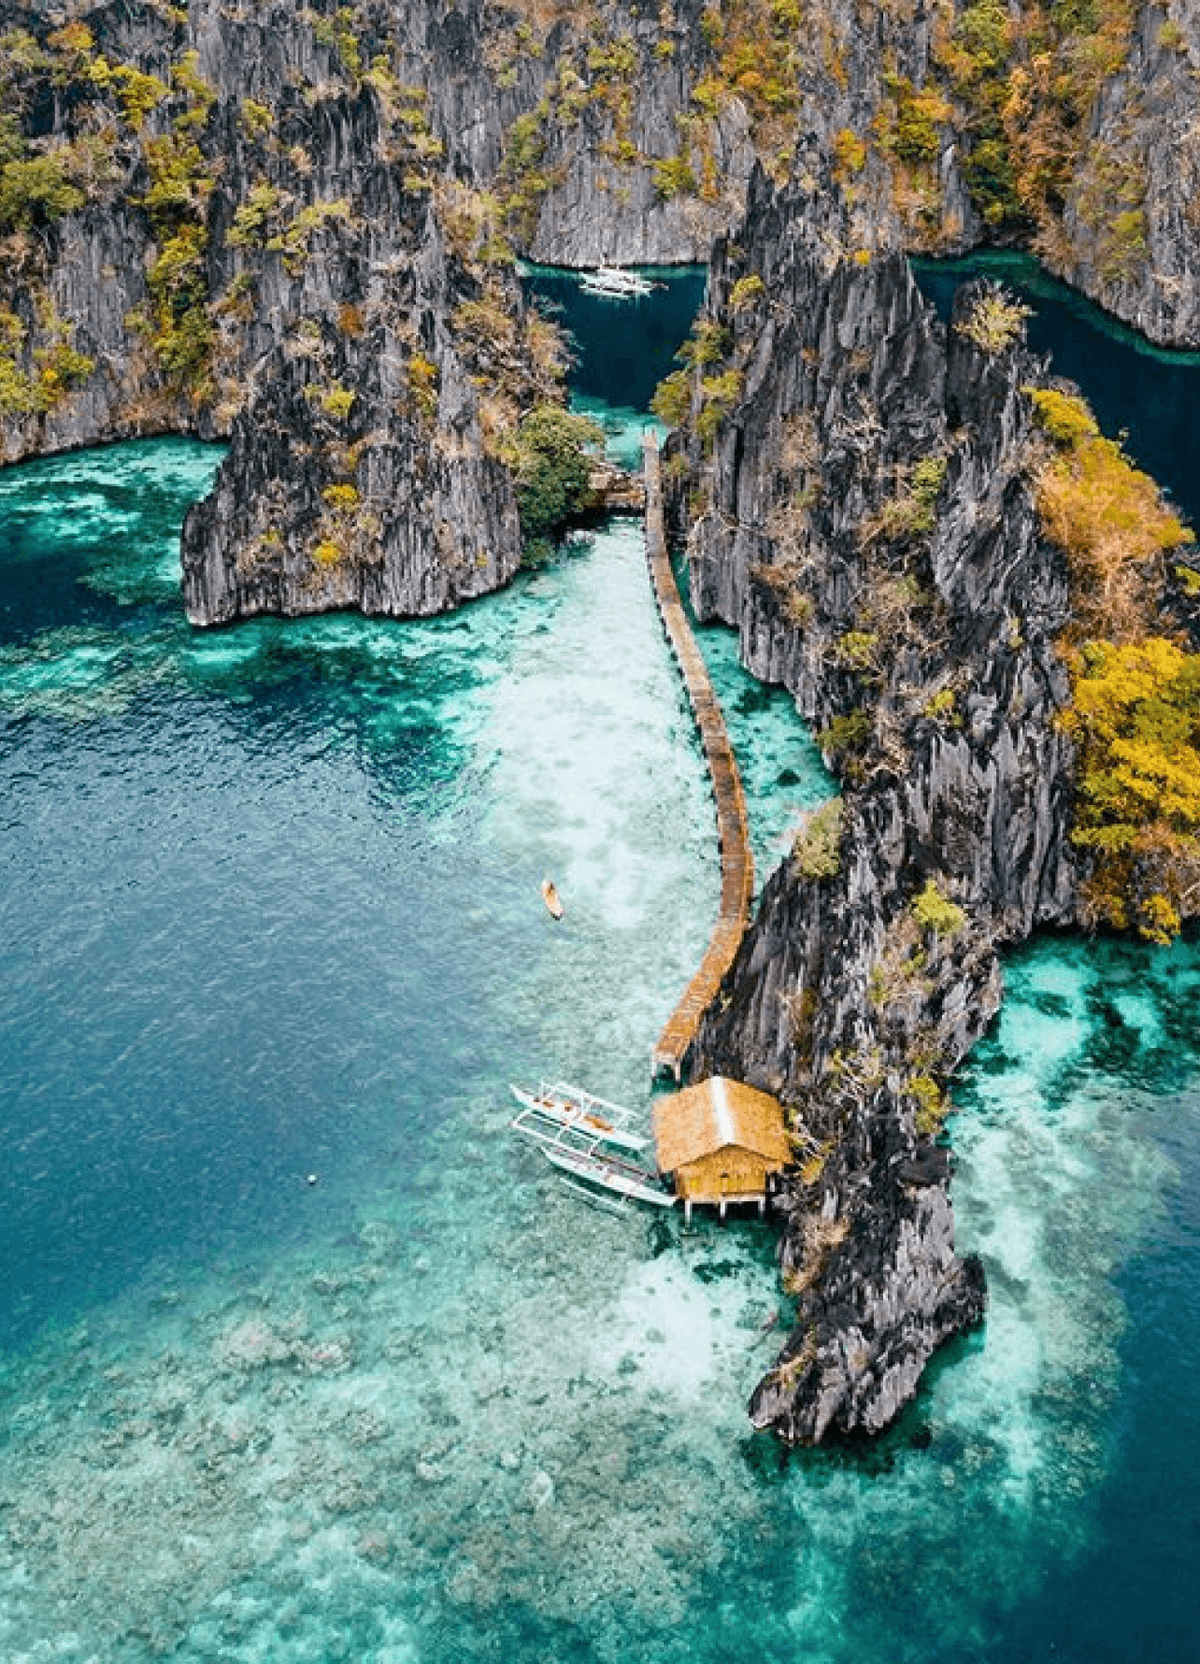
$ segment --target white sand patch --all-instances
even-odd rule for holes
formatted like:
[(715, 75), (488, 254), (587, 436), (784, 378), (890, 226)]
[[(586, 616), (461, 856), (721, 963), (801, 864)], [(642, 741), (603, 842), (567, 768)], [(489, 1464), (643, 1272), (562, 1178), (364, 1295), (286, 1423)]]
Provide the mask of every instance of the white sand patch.
[(655, 1393), (677, 1401), (695, 1403), (721, 1378), (728, 1380), (746, 1361), (753, 1338), (739, 1322), (748, 1294), (748, 1283), (739, 1277), (705, 1284), (673, 1255), (665, 1255), (628, 1273), (616, 1304), (592, 1338), (591, 1367), (598, 1373), (617, 1378), (636, 1365), (636, 1391)]

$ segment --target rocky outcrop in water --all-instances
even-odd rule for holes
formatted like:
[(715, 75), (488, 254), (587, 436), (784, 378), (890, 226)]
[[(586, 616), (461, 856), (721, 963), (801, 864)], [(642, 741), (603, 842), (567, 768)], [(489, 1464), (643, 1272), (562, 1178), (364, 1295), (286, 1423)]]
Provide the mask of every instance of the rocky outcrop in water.
[[(835, 8), (753, 0), (718, 8), (676, 0), (651, 13), (620, 0), (569, 8), (536, 0), (388, 7), (379, 0), (313, 4), (81, 5), (69, 16), (0, 0), (0, 81), (9, 115), (0, 136), (0, 262), (11, 298), (0, 311), (0, 440), (5, 460), (135, 434), (182, 431), (235, 440), (212, 503), (188, 528), (188, 607), (198, 623), (260, 610), (350, 605), (405, 611), (441, 607), (507, 580), (519, 556), (505, 442), (532, 401), (551, 395), (549, 355), (525, 321), (511, 269), (514, 252), (564, 264), (705, 260), (716, 236), (741, 222), (752, 168), (837, 187), (847, 255), (892, 245), (951, 252), (986, 238), (1035, 241), (1054, 267), (1158, 338), (1195, 338), (1196, 247), (1185, 199), (1195, 160), (1189, 113), (1196, 22), (1188, 6), (1101, 17), (1102, 49), (1080, 54), (1077, 22), (1055, 15), (1049, 57), (1037, 55), (1038, 31), (978, 0), (955, 13), (879, 12), (869, 30)], [(350, 422), (311, 402), (339, 390), (356, 401)], [(406, 504), (428, 505), (418, 524), (405, 527)]]
[(796, 1329), (751, 1406), (755, 1421), (800, 1442), (884, 1427), (910, 1397), (935, 1347), (982, 1314), (982, 1271), (954, 1254), (948, 1154), (939, 1142), (948, 1075), (983, 1031), (1001, 999), (996, 944), (1075, 917), (1074, 863), (1068, 833), (1071, 748), (1054, 721), (1070, 691), (1052, 642), (1069, 612), (1065, 561), (1040, 535), (1030, 479), (1032, 420), (1024, 385), (1039, 374), (999, 293), (980, 284), (960, 294), (955, 323), (946, 333), (920, 298), (903, 256), (846, 257), (824, 193), (775, 192), (760, 178), (737, 249), (719, 249), (698, 342), (709, 342), (707, 367), (691, 372), (692, 437), (675, 464), (679, 496), (701, 501), (686, 544), (697, 611), (736, 626), (755, 674), (790, 687), (844, 778), (843, 800), (798, 837), (795, 852), (766, 884), (757, 916), (698, 1040), (694, 1067), (732, 1073), (776, 1092), (795, 1107), (800, 1164), (781, 1192), (784, 1284), (797, 1296)]
[[(509, 581), (519, 562), (521, 538), (512, 478), (485, 437), (486, 390), (506, 378), (508, 400), (537, 397), (538, 378), (523, 330), (525, 315), (514, 281), (502, 271), (483, 272), (448, 249), (433, 200), (380, 159), (378, 103), (365, 96), (326, 114), (339, 136), (344, 172), (331, 171), (325, 200), (345, 204), (321, 226), (322, 258), (312, 260), (300, 317), (256, 368), (247, 402), (234, 423), (231, 448), (211, 495), (189, 515), (183, 534), (184, 596), (191, 621), (207, 625), (256, 612), (303, 613), (347, 607), (399, 616), (435, 613)], [(553, 397), (553, 378), (545, 376), (540, 390)]]

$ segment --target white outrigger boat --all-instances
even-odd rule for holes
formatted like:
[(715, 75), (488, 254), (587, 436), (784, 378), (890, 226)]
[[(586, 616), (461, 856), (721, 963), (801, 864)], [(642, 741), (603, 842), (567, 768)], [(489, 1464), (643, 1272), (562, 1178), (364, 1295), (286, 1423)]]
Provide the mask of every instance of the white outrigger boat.
[(511, 1125), (517, 1130), (537, 1139), (556, 1138), (560, 1130), (579, 1133), (588, 1139), (636, 1153), (646, 1148), (647, 1138), (631, 1130), (632, 1115), (627, 1109), (565, 1082), (551, 1083), (542, 1082), (535, 1093), (510, 1083), (510, 1090), (523, 1108)]
[[(594, 1149), (587, 1150), (543, 1143), (542, 1152), (550, 1162), (573, 1178), (615, 1193), (622, 1198), (644, 1202), (655, 1206), (672, 1207), (678, 1198), (661, 1186), (655, 1173), (627, 1161), (618, 1155)], [(571, 1188), (581, 1190), (582, 1186), (576, 1183)]]
[[(676, 1203), (676, 1196), (663, 1188), (657, 1173), (628, 1159), (643, 1149), (649, 1140), (630, 1129), (631, 1114), (620, 1106), (566, 1083), (542, 1084), (536, 1094), (514, 1085), (510, 1088), (522, 1107), (511, 1126), (535, 1143), (547, 1160), (564, 1175), (569, 1186), (588, 1200), (623, 1209), (634, 1200), (668, 1208)], [(605, 1192), (620, 1200), (614, 1202), (599, 1193)]]
[(656, 285), (650, 280), (635, 272), (604, 266), (580, 273), (579, 285), (585, 292), (616, 298), (634, 298), (650, 294)]

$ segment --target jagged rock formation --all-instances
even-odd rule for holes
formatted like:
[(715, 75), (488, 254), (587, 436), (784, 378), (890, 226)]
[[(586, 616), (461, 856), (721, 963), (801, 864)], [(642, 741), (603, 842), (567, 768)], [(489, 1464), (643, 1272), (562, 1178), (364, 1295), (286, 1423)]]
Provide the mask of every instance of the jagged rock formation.
[[(751, 170), (831, 179), (842, 197), (842, 247), (958, 251), (987, 236), (1034, 239), (1054, 268), (1159, 339), (1197, 339), (1197, 252), (1185, 189), (1200, 165), (1189, 111), (1200, 42), (1190, 0), (1134, 11), (1122, 0), (1097, 0), (1096, 49), (1079, 50), (1088, 19), (1007, 13), (996, 0), (874, 13), (871, 26), (821, 0), (668, 1), (651, 14), (627, 0), (467, 0), (452, 9), (424, 0), (399, 14), (381, 0), (294, 5), (76, 3), (51, 16), (20, 0), (0, 0), (0, 261), (12, 299), (0, 311), (0, 442), (6, 459), (134, 434), (179, 431), (224, 437), (250, 401), (214, 503), (189, 529), (189, 607), (199, 623), (275, 606), (439, 607), (507, 580), (517, 559), (517, 522), (495, 466), (524, 407), (549, 393), (548, 359), (526, 327), (510, 272), (513, 251), (565, 264), (705, 260), (715, 236), (741, 222)], [(357, 436), (313, 430), (308, 400), (334, 371), (357, 400)], [(400, 507), (430, 486), (434, 524), (405, 532)], [(347, 451), (369, 435), (374, 462)], [(299, 359), (319, 339), (318, 370)]]
[(1200, 247), (1194, 207), (1200, 183), (1200, 133), (1195, 118), (1200, 52), (1200, 8), (1191, 0), (1167, 0), (1167, 4), (1115, 7), (1116, 18), (1097, 56), (1112, 72), (1100, 80), (1074, 134), (1056, 196), (1062, 206), (1044, 215), (1035, 246), (1053, 271), (1157, 343), (1200, 346)]
[[(753, 1419), (802, 1442), (885, 1426), (911, 1395), (931, 1351), (982, 1312), (981, 1271), (954, 1255), (947, 1152), (938, 1146), (946, 1077), (994, 1015), (1001, 994), (995, 944), (1075, 917), (1074, 859), (1068, 839), (1071, 747), (1054, 722), (1070, 691), (1053, 643), (1069, 612), (1066, 561), (1040, 535), (1030, 479), (1031, 409), (1022, 388), (1039, 370), (1016, 338), (988, 351), (970, 335), (975, 309), (991, 302), (985, 286), (961, 293), (956, 326), (943, 333), (897, 253), (856, 261), (833, 252), (840, 241), (822, 193), (776, 193), (760, 178), (737, 251), (718, 249), (700, 339), (718, 330), (725, 357), (693, 376), (691, 445), (676, 470), (678, 489), (704, 497), (687, 544), (697, 610), (739, 627), (746, 661), (759, 676), (788, 685), (844, 774), (840, 827), (803, 840), (766, 886), (757, 917), (699, 1038), (695, 1065), (760, 1083), (795, 1104), (805, 1158), (782, 1195), (784, 1282), (798, 1295), (796, 1331), (754, 1398)], [(738, 392), (721, 417), (709, 455), (695, 434), (714, 386)]]
[(483, 355), (511, 349), (511, 393), (536, 383), (520, 334), (521, 297), (497, 275), (485, 281), (447, 250), (434, 207), (424, 191), (406, 192), (395, 171), (375, 159), (364, 169), (356, 158), (378, 158), (377, 146), (357, 132), (378, 118), (371, 101), (363, 99), (346, 112), (345, 178), (334, 172), (326, 189), (344, 188), (352, 208), (325, 227), (325, 257), (313, 265), (322, 287), (307, 284), (304, 315), (295, 333), (270, 350), (256, 372), (247, 404), (235, 421), (231, 449), (212, 494), (189, 514), (183, 537), (184, 595), (191, 621), (208, 625), (255, 612), (301, 613), (346, 607), (401, 616), (438, 612), (510, 580), (520, 559), (520, 530), (511, 474), (486, 446), (480, 385), (488, 380)]

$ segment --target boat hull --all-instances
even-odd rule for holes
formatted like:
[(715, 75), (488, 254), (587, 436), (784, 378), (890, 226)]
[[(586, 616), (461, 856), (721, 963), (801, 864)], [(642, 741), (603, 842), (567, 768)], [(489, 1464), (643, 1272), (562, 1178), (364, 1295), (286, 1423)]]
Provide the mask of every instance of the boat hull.
[(613, 1157), (589, 1156), (586, 1152), (545, 1145), (542, 1152), (552, 1164), (577, 1179), (599, 1186), (620, 1196), (665, 1208), (673, 1207), (678, 1198), (660, 1187), (654, 1174)]
[[(534, 1122), (543, 1121), (558, 1132), (574, 1130), (586, 1137), (635, 1153), (645, 1148), (649, 1139), (617, 1124), (604, 1110), (615, 1111), (618, 1116), (624, 1113), (619, 1107), (581, 1093), (571, 1094), (563, 1088), (542, 1088), (537, 1093), (509, 1084), (513, 1095)], [(549, 1136), (523, 1117), (518, 1117), (517, 1130), (539, 1139)]]
[(655, 286), (653, 282), (635, 273), (624, 271), (618, 268), (599, 268), (581, 274), (579, 281), (580, 288), (588, 293), (616, 299), (640, 298), (651, 293)]

